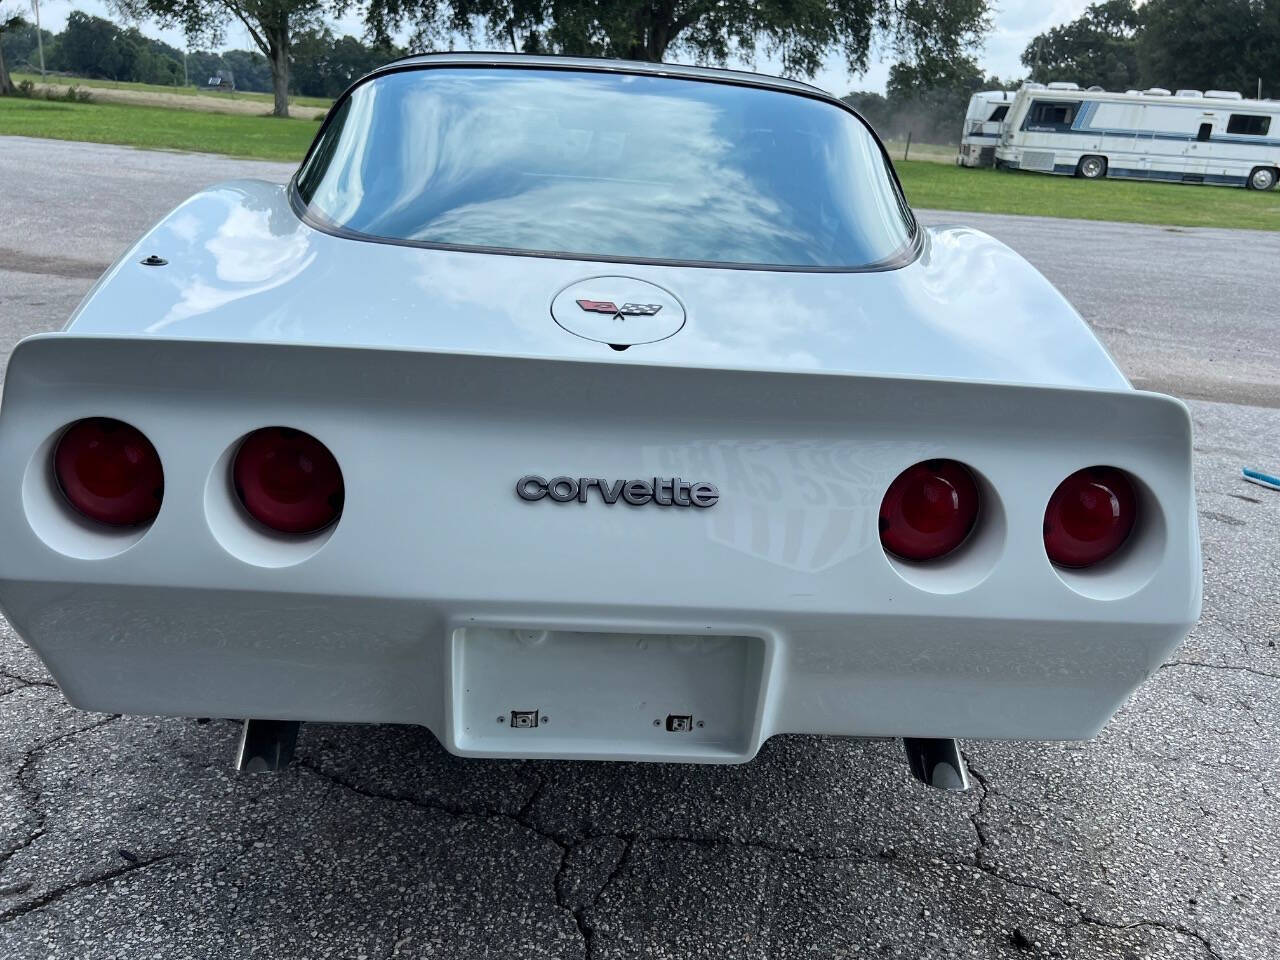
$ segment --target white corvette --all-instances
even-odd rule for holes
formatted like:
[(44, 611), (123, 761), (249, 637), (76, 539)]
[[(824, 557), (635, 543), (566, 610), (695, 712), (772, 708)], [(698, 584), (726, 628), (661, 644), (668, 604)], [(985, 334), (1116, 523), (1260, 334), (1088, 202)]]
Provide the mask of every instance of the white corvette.
[(956, 738), (1090, 738), (1198, 619), (1201, 578), (1187, 411), (1176, 399), (1135, 391), (1063, 296), (1013, 251), (973, 229), (920, 227), (875, 134), (847, 106), (804, 84), (726, 71), (560, 58), (442, 55), (399, 61), (361, 80), (338, 101), (289, 186), (242, 180), (210, 188), (175, 209), (107, 272), (61, 332), (24, 340), (8, 365), (0, 424), (0, 605), (76, 706), (94, 711), (247, 718), (241, 764), (286, 762), (299, 721), (423, 724), (459, 755), (744, 762), (776, 732), (903, 737), (916, 774), (940, 786), (966, 783)]

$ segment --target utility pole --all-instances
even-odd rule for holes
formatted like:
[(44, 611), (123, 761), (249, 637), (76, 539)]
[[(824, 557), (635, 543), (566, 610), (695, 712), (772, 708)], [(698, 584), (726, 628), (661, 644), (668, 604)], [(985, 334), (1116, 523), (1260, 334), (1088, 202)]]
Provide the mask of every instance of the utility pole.
[(189, 86), (188, 69), (188, 60), (187, 62), (188, 52), (184, 46), (183, 55), (183, 59), (184, 79), (183, 86), (185, 87)]
[(37, 31), (37, 41), (39, 54), (40, 72), (42, 80), (44, 79), (46, 74), (42, 40), (42, 32), (40, 24), (39, 0), (32, 0), (32, 3)]
[(1257, 99), (1260, 100), (1262, 99), (1262, 79), (1260, 76), (1257, 80)]

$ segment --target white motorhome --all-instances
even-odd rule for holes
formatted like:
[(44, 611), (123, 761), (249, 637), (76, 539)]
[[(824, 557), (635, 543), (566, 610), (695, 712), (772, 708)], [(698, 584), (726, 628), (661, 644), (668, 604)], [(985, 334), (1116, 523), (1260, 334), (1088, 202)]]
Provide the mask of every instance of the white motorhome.
[(988, 167), (994, 164), (994, 153), (1003, 123), (1015, 97), (1014, 91), (996, 90), (976, 92), (971, 96), (966, 113), (956, 164), (968, 167)]
[(1237, 92), (1153, 89), (1116, 93), (1094, 88), (1083, 91), (1073, 84), (1055, 83), (1041, 89), (1021, 88), (1010, 108), (995, 151), (996, 166), (1098, 179), (1106, 177), (1239, 186), (1268, 191), (1280, 180), (1280, 101), (1243, 99)]

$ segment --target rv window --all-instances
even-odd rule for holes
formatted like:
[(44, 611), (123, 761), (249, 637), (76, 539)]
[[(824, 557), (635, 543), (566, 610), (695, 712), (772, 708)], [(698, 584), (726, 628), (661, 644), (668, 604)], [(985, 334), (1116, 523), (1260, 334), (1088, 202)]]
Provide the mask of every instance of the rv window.
[(1270, 116), (1262, 115), (1230, 114), (1227, 129), (1227, 134), (1255, 135), (1260, 136), (1265, 135), (1269, 132)]
[(1206, 142), (1211, 141), (1212, 129), (1212, 124), (1208, 122), (1200, 123), (1197, 136), (1197, 141)]
[(1066, 130), (1070, 128), (1080, 106), (1080, 102), (1034, 101), (1028, 111), (1023, 129), (1038, 130)]
[(996, 122), (1004, 120), (1007, 114), (1009, 108), (1007, 104), (1003, 104), (996, 107), (991, 114), (988, 121)]

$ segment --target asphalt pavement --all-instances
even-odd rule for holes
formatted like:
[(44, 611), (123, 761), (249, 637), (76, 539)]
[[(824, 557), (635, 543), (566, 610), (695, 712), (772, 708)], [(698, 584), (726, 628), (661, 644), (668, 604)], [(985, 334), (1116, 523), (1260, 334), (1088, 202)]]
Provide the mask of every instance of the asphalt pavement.
[[(1280, 467), (1280, 341), (1276, 334), (1278, 234), (924, 212), (927, 222), (972, 222), (1021, 250), (1075, 302), (1138, 385), (1188, 397), (1196, 424), (1196, 477), (1205, 559), (1205, 615), (1189, 639), (1093, 742), (1068, 744), (966, 743), (978, 787), (963, 796), (927, 790), (910, 779), (897, 742), (788, 736), (772, 739), (753, 762), (737, 767), (460, 760), (445, 753), (426, 730), (305, 725), (295, 765), (282, 775), (237, 776), (228, 768), (239, 727), (231, 722), (92, 715), (70, 709), (35, 657), (0, 619), (0, 958), (482, 957), (703, 958), (871, 957), (1270, 958), (1280, 955), (1280, 612), (1280, 495), (1239, 481), (1241, 465)], [(287, 177), (285, 165), (0, 137), (0, 363), (21, 335), (59, 327), (102, 269), (167, 209), (204, 184), (234, 176)]]

